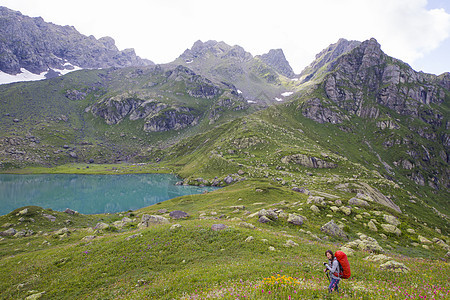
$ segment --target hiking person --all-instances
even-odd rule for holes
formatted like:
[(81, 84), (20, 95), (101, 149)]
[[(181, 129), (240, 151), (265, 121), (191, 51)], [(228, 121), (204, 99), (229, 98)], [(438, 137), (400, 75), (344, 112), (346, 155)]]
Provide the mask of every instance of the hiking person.
[(330, 279), (331, 277), (330, 284), (328, 288), (328, 289), (330, 293), (334, 290), (338, 293), (339, 293), (339, 288), (338, 286), (340, 279), (339, 275), (341, 270), (340, 269), (338, 260), (336, 258), (331, 250), (327, 250), (325, 253), (329, 261), (329, 263), (324, 263), (324, 266), (327, 268), (323, 271), (325, 272), (330, 271)]

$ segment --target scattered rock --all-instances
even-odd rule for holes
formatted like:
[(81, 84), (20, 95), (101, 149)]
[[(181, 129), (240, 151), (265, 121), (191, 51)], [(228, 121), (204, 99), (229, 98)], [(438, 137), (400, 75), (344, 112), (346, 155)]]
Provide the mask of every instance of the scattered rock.
[(173, 219), (184, 219), (189, 217), (189, 214), (183, 211), (177, 210), (170, 212), (169, 216)]
[(268, 250), (269, 248), (269, 251), (276, 251), (276, 250), (273, 246), (269, 246)]
[(320, 211), (320, 209), (315, 205), (313, 205), (309, 208), (315, 213), (319, 213)]
[(401, 234), (401, 230), (396, 227), (396, 226), (389, 224), (381, 224), (381, 226), (383, 229), (385, 231), (389, 233), (393, 233), (397, 235), (398, 236), (402, 235)]
[(172, 230), (177, 230), (181, 228), (183, 226), (179, 224), (175, 224), (171, 226), (170, 229), (170, 230), (174, 231)]
[(67, 209), (63, 212), (68, 214), (71, 215), (75, 215), (77, 212), (71, 209), (67, 208), (65, 208)]
[(303, 225), (304, 221), (303, 217), (298, 215), (293, 214), (289, 214), (287, 221), (289, 223), (300, 226), (301, 225)]
[(94, 235), (88, 235), (90, 236), (86, 236), (81, 239), (81, 241), (91, 241), (97, 237)]
[(22, 210), (17, 213), (16, 212), (16, 216), (20, 216), (25, 215), (28, 213), (28, 208), (26, 208)]
[(251, 229), (255, 229), (256, 227), (252, 224), (244, 222), (240, 222), (239, 225), (241, 227)]
[(258, 214), (259, 217), (264, 217), (262, 216), (269, 218), (271, 220), (276, 220), (278, 219), (278, 215), (273, 209), (265, 210), (267, 209), (263, 209), (259, 211)]
[(109, 228), (109, 225), (103, 222), (98, 222), (100, 223), (97, 223), (95, 227), (92, 229), (97, 230), (103, 230)]
[(397, 262), (393, 260), (392, 260), (380, 265), (380, 269), (385, 270), (393, 271), (397, 273), (408, 273), (410, 270), (402, 263)]
[(157, 213), (164, 214), (168, 212), (168, 210), (166, 209), (161, 209), (157, 211), (159, 212)]
[(350, 205), (361, 207), (368, 207), (369, 205), (369, 203), (367, 201), (356, 198), (351, 198), (348, 202), (349, 206)]
[(252, 236), (250, 236), (246, 238), (245, 241), (246, 242), (250, 242), (254, 240), (254, 237)]
[(144, 228), (149, 227), (150, 224), (168, 224), (170, 223), (169, 220), (161, 216), (152, 215), (144, 214), (142, 217), (141, 221), (138, 226), (140, 228)]
[(45, 293), (45, 290), (44, 292), (34, 293), (31, 295), (25, 298), (25, 300), (33, 300), (41, 298)]
[(1, 226), (3, 228), (8, 228), (14, 225), (11, 223), (6, 223)]
[(344, 252), (344, 254), (345, 252), (347, 256), (350, 256), (354, 254), (352, 253), (356, 252), (352, 249), (344, 246), (343, 245), (340, 249), (340, 251)]
[(283, 245), (286, 247), (295, 247), (299, 246), (297, 243), (291, 240), (287, 240), (285, 244)]
[(5, 231), (1, 232), (0, 231), (0, 235), (3, 236), (14, 236), (17, 232), (14, 228), (10, 228)]
[(408, 228), (406, 231), (411, 234), (415, 234), (415, 230), (411, 228)]
[(293, 191), (306, 194), (306, 195), (310, 195), (310, 191), (307, 189), (302, 187), (298, 188), (300, 187), (293, 187), (292, 190)]
[(65, 228), (62, 228), (58, 230), (55, 233), (54, 231), (54, 235), (61, 235), (59, 236), (66, 234), (70, 234), (70, 230), (68, 228), (64, 227)]
[(261, 216), (258, 220), (258, 222), (263, 223), (263, 224), (266, 223), (272, 222), (272, 220), (265, 216)]
[(363, 259), (366, 260), (370, 261), (379, 262), (387, 261), (391, 258), (383, 254), (374, 255), (376, 254), (372, 254)]
[(339, 207), (339, 208), (344, 214), (348, 216), (349, 215), (350, 215), (352, 211), (351, 208), (343, 206)]
[(383, 217), (386, 222), (392, 225), (396, 226), (400, 225), (400, 222), (395, 216), (383, 214), (385, 215)]
[(419, 241), (423, 244), (432, 244), (432, 242), (428, 239), (420, 235), (418, 237)]
[(231, 184), (233, 182), (233, 178), (229, 175), (224, 178), (224, 182), (227, 184)]
[(134, 234), (132, 235), (127, 237), (125, 240), (128, 240), (126, 241), (133, 239), (138, 238), (136, 237), (140, 237), (143, 235), (141, 234)]
[(339, 207), (335, 206), (331, 206), (330, 209), (334, 212), (332, 213), (337, 213), (335, 212), (339, 211)]
[(213, 224), (211, 227), (212, 230), (214, 231), (218, 231), (226, 229), (229, 226), (227, 226), (223, 224)]
[(52, 215), (46, 214), (42, 214), (44, 218), (45, 217), (46, 218), (52, 222), (54, 222), (56, 219), (56, 217)]
[(340, 237), (345, 239), (349, 239), (348, 238), (345, 232), (332, 220), (330, 221), (321, 227), (321, 231), (329, 235)]
[(360, 238), (350, 242), (343, 246), (354, 249), (359, 249), (364, 251), (377, 252), (384, 252), (383, 248), (382, 248), (374, 238), (366, 236), (367, 235), (360, 235)]

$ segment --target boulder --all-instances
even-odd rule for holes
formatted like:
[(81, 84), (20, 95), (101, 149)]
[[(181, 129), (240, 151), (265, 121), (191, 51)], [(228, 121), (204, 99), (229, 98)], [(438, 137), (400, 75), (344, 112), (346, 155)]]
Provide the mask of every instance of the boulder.
[(363, 259), (365, 260), (377, 262), (382, 262), (390, 260), (390, 257), (387, 256), (383, 254), (374, 255), (376, 254), (372, 254)]
[(138, 226), (140, 228), (144, 228), (149, 227), (150, 224), (168, 224), (170, 223), (169, 220), (161, 216), (152, 215), (144, 214), (142, 217), (141, 221)]
[(432, 244), (432, 242), (428, 239), (420, 235), (418, 237), (419, 241), (423, 244)]
[(278, 215), (273, 209), (265, 210), (267, 209), (263, 209), (259, 211), (258, 214), (259, 217), (264, 217), (262, 216), (269, 218), (271, 220), (276, 220), (278, 219)]
[(309, 195), (310, 195), (310, 191), (307, 189), (303, 187), (293, 187), (292, 190), (293, 191), (306, 194)]
[(22, 210), (17, 213), (16, 212), (16, 216), (22, 216), (27, 214), (28, 212), (28, 208), (26, 208)]
[(339, 207), (339, 208), (344, 214), (348, 216), (349, 215), (350, 215), (352, 211), (351, 208), (343, 206)]
[(251, 229), (255, 229), (256, 227), (252, 224), (244, 222), (240, 222), (239, 225), (241, 227)]
[(381, 265), (380, 264), (380, 269), (392, 271), (398, 273), (408, 273), (410, 270), (402, 263), (392, 260), (391, 260), (387, 262)]
[(348, 202), (349, 206), (350, 205), (361, 207), (368, 207), (369, 205), (369, 203), (367, 201), (356, 198), (351, 198)]
[(360, 239), (357, 239), (348, 243), (344, 245), (344, 247), (366, 251), (375, 252), (384, 252), (383, 248), (382, 248), (374, 238), (366, 236), (367, 235), (360, 235)]
[(171, 217), (169, 218), (176, 219), (184, 219), (189, 217), (189, 214), (183, 211), (177, 210), (170, 212), (169, 216)]
[(55, 233), (54, 231), (54, 235), (58, 235), (69, 234), (70, 232), (71, 231), (67, 228), (65, 227), (63, 228), (62, 228), (58, 230)]
[(232, 176), (229, 175), (224, 178), (224, 182), (227, 184), (231, 184), (233, 181), (233, 180)]
[(170, 229), (170, 230), (174, 231), (175, 230), (181, 229), (180, 228), (183, 226), (179, 224), (175, 224), (171, 226)]
[(272, 220), (265, 216), (261, 216), (258, 220), (258, 222), (263, 223), (263, 224), (266, 223), (272, 222)]
[(339, 211), (339, 207), (335, 206), (331, 206), (330, 209), (334, 212), (332, 213), (337, 213), (335, 212)]
[(56, 219), (56, 217), (52, 215), (46, 214), (42, 214), (44, 218), (45, 217), (46, 218), (52, 222), (54, 222)]
[(159, 212), (157, 213), (164, 214), (168, 212), (168, 210), (166, 209), (161, 209), (157, 211)]
[(77, 212), (71, 209), (67, 208), (66, 209), (65, 211), (64, 209), (64, 213), (66, 213), (72, 215), (76, 214)]
[(340, 249), (340, 251), (344, 252), (347, 256), (351, 256), (353, 255), (355, 251), (353, 249), (343, 246)]
[(254, 237), (252, 236), (250, 236), (246, 238), (245, 241), (246, 242), (250, 242), (254, 240)]
[(0, 231), (0, 235), (3, 236), (14, 236), (17, 232), (14, 228), (10, 228), (5, 231), (1, 232)]
[(126, 238), (124, 239), (128, 241), (129, 240), (134, 239), (138, 237), (142, 236), (142, 234), (134, 234), (130, 236), (129, 236)]
[(348, 239), (348, 238), (345, 232), (336, 224), (335, 224), (333, 220), (330, 221), (321, 227), (321, 231), (329, 235), (330, 235), (346, 239)]
[(325, 201), (323, 200), (326, 198), (318, 196), (312, 196), (311, 194), (308, 198), (306, 203), (309, 204), (313, 203), (316, 204), (322, 205), (326, 205)]
[(374, 232), (378, 231), (378, 229), (376, 225), (373, 220), (370, 220), (367, 225), (368, 225), (368, 228), (372, 231), (376, 231)]
[(393, 233), (397, 235), (398, 236), (402, 235), (401, 234), (401, 230), (396, 227), (396, 226), (389, 224), (381, 224), (381, 226), (383, 229), (385, 231), (389, 233)]
[(299, 246), (298, 243), (295, 242), (291, 240), (287, 240), (285, 244), (283, 245), (286, 247), (295, 247)]
[(385, 215), (383, 217), (386, 222), (392, 225), (396, 226), (400, 225), (400, 222), (395, 216), (383, 214)]
[(103, 230), (109, 228), (109, 225), (103, 222), (99, 222), (99, 224), (98, 222), (94, 228), (94, 230)]
[(320, 211), (320, 209), (315, 205), (313, 205), (309, 208), (315, 213), (319, 213)]
[(304, 220), (302, 216), (297, 215), (293, 214), (289, 214), (287, 221), (287, 222), (295, 225), (299, 225), (299, 226), (303, 224), (304, 222)]
[(90, 241), (96, 238), (96, 236), (94, 235), (88, 235), (90, 236), (86, 236), (81, 239), (81, 241)]
[(213, 224), (211, 227), (212, 230), (214, 231), (218, 231), (223, 230), (229, 227), (223, 224)]

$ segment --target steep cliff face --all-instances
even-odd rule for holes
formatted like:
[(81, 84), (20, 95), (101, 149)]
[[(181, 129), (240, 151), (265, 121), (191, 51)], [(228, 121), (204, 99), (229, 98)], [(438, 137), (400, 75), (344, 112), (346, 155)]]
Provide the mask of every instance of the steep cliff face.
[(280, 74), (285, 76), (289, 78), (294, 78), (296, 75), (287, 60), (282, 49), (271, 49), (268, 53), (258, 56), (262, 61), (273, 68)]
[(97, 68), (118, 67), (152, 65), (151, 61), (142, 59), (136, 55), (133, 49), (118, 50), (113, 39), (109, 37), (105, 37), (98, 39), (92, 36), (87, 37), (81, 34), (72, 26), (60, 26), (45, 22), (41, 17), (33, 18), (25, 16), (20, 13), (4, 7), (0, 7), (0, 52), (0, 71), (14, 75), (20, 73), (22, 68), (36, 74), (53, 70), (70, 70), (75, 66), (83, 68)]
[(355, 47), (350, 51), (341, 55), (326, 65), (326, 72), (322, 69), (321, 81), (315, 77), (316, 90), (313, 97), (306, 97), (299, 107), (303, 115), (319, 123), (337, 124), (343, 131), (359, 131), (352, 118), (363, 118), (367, 124), (372, 124), (378, 128), (378, 138), (366, 143), (373, 144), (380, 142), (380, 138), (384, 138), (382, 152), (400, 148), (396, 155), (391, 155), (392, 161), (388, 163), (378, 158), (392, 176), (395, 172), (390, 165), (400, 168), (409, 178), (419, 185), (428, 185), (436, 189), (449, 186), (448, 174), (449, 138), (448, 132), (449, 122), (447, 111), (450, 98), (449, 81), (450, 73), (445, 73), (439, 76), (417, 72), (406, 64), (383, 53), (376, 39), (370, 39)]
[[(101, 118), (109, 125), (115, 125), (126, 119), (133, 121), (144, 120), (142, 129), (147, 132), (157, 132), (183, 129), (187, 127), (197, 125), (202, 118), (207, 116), (212, 123), (219, 119), (224, 111), (231, 110), (246, 110), (248, 106), (233, 86), (223, 84), (219, 86), (206, 78), (197, 74), (185, 66), (178, 66), (150, 67), (143, 70), (136, 70), (124, 71), (113, 76), (118, 78), (123, 77), (132, 80), (128, 89), (121, 88), (117, 91), (106, 94), (85, 110)], [(78, 99), (84, 91), (70, 90), (65, 94), (72, 99)], [(132, 87), (135, 83), (137, 86)]]

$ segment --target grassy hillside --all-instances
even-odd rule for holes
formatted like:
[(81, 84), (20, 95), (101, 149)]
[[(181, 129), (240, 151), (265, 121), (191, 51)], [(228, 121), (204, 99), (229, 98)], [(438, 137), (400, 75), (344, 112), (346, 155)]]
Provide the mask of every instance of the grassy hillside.
[[(294, 192), (274, 182), (249, 181), (240, 183), (203, 195), (185, 196), (134, 212), (92, 216), (72, 215), (29, 206), (27, 214), (19, 215), (22, 208), (0, 218), (0, 223), (14, 223), (17, 230), (32, 230), (38, 233), (28, 237), (5, 237), (0, 241), (1, 257), (0, 264), (1, 298), (21, 298), (41, 294), (41, 299), (93, 298), (112, 299), (122, 298), (127, 299), (200, 299), (211, 298), (226, 299), (245, 298), (249, 299), (328, 298), (326, 291), (327, 279), (323, 272), (324, 252), (328, 249), (336, 250), (348, 241), (329, 237), (319, 230), (320, 225), (332, 218), (321, 214), (314, 216), (306, 204), (307, 195)], [(352, 278), (341, 282), (341, 296), (353, 299), (384, 299), (414, 296), (441, 299), (447, 298), (450, 287), (444, 275), (450, 270), (448, 263), (433, 259), (443, 257), (438, 245), (429, 249), (407, 245), (405, 237), (397, 241), (378, 238), (376, 234), (372, 234), (379, 242), (388, 257), (381, 261), (365, 260), (372, 255), (366, 251), (347, 251), (352, 269)], [(306, 220), (302, 226), (289, 224), (284, 217), (262, 225), (253, 214), (263, 209), (280, 209), (287, 213), (301, 213)], [(171, 223), (138, 229), (138, 224), (145, 213), (167, 217)], [(409, 272), (401, 273), (379, 268), (387, 260), (394, 260), (409, 268)], [(173, 220), (168, 212), (181, 209), (191, 215), (186, 219)], [(352, 241), (363, 228), (348, 224), (349, 237)], [(125, 217), (131, 220), (123, 227), (111, 224)], [(111, 225), (105, 229), (93, 229), (99, 221)], [(217, 231), (211, 230), (214, 224), (223, 224), (227, 228)], [(55, 222), (43, 218), (43, 214), (56, 216)], [(332, 217), (336, 220), (344, 216), (338, 214)], [(370, 210), (365, 211), (377, 218)], [(404, 251), (408, 256), (398, 255)]]

